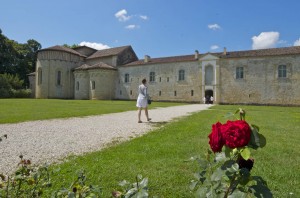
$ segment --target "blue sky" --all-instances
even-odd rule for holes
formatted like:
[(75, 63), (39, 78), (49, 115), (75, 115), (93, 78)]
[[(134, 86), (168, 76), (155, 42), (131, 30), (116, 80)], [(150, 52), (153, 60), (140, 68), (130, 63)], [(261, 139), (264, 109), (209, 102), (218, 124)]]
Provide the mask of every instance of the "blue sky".
[(89, 45), (98, 49), (128, 45), (132, 46), (139, 58), (143, 58), (145, 54), (154, 57), (160, 57), (193, 54), (196, 49), (201, 53), (223, 51), (224, 46), (230, 51), (246, 50), (300, 45), (300, 27), (299, 23), (300, 15), (300, 0), (294, 0), (191, 0), (58, 0), (0, 0), (0, 28), (5, 36), (24, 44), (28, 39), (35, 39), (45, 48), (56, 45), (71, 44)]

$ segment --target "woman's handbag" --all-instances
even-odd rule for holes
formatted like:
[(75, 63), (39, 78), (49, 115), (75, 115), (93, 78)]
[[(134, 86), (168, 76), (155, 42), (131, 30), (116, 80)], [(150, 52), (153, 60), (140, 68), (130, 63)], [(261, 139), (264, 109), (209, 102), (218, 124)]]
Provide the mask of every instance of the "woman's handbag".
[(152, 103), (152, 101), (150, 97), (148, 95), (147, 103), (150, 104)]

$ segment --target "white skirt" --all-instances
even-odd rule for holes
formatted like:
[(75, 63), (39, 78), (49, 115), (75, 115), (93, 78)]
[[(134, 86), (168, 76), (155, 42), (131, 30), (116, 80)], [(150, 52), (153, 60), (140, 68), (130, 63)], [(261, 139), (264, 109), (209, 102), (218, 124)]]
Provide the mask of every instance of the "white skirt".
[(146, 97), (142, 98), (139, 98), (138, 96), (136, 106), (139, 108), (146, 108), (148, 106), (148, 102)]

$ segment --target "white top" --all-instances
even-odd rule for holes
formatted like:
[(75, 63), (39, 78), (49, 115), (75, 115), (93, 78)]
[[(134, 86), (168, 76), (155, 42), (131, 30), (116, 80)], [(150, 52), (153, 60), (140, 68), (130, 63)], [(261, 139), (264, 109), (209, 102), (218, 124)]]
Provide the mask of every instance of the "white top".
[(145, 98), (147, 97), (147, 88), (144, 84), (140, 84), (142, 85), (139, 85), (138, 91), (139, 93), (138, 98), (142, 98), (140, 99)]

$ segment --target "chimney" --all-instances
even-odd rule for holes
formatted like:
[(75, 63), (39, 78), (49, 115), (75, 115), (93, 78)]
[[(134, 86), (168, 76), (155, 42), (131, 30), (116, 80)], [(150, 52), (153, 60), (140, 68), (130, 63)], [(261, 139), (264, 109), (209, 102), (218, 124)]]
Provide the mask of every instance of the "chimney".
[(223, 55), (227, 55), (227, 50), (225, 46), (224, 48)]
[(145, 55), (144, 58), (144, 62), (146, 63), (150, 61), (150, 56), (149, 55)]
[(197, 50), (195, 50), (195, 59), (198, 59), (199, 57), (199, 51)]

